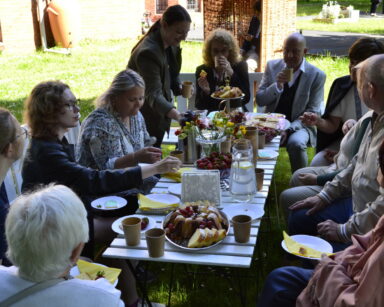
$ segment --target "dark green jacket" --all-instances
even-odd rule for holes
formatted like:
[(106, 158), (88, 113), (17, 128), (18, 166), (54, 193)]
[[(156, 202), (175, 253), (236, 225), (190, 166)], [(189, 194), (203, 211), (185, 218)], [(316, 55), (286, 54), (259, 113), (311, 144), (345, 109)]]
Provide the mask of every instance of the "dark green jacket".
[[(156, 30), (149, 34), (132, 53), (127, 66), (139, 73), (143, 78), (145, 82), (145, 101), (143, 106), (141, 112), (145, 119), (147, 129), (150, 135), (158, 135), (160, 131), (168, 131), (170, 126), (171, 120), (165, 115), (174, 107), (172, 100), (172, 89), (175, 95), (180, 95), (179, 83), (180, 85), (179, 75), (181, 64), (181, 49), (178, 47), (171, 47), (166, 51), (163, 44), (159, 30)], [(168, 55), (169, 61), (167, 58), (167, 51)]]

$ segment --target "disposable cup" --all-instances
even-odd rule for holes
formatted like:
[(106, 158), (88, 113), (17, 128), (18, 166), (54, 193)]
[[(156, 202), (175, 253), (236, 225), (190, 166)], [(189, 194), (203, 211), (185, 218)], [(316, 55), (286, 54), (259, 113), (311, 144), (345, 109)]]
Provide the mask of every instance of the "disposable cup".
[(232, 222), (234, 230), (235, 240), (236, 242), (241, 243), (245, 243), (249, 241), (250, 235), (251, 225), (252, 219), (250, 216), (246, 215), (237, 215), (232, 218)]
[(164, 255), (165, 232), (163, 229), (159, 228), (152, 228), (145, 233), (148, 250), (149, 256), (155, 258), (160, 257)]
[(135, 246), (139, 244), (140, 243), (141, 229), (141, 219), (137, 217), (128, 217), (122, 221), (122, 227), (124, 232), (124, 236), (126, 241), (127, 246)]

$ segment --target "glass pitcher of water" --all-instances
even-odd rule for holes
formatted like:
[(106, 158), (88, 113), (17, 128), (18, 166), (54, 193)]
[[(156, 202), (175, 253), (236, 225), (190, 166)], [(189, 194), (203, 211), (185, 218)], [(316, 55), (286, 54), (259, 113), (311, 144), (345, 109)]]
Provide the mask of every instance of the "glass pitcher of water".
[(254, 166), (253, 161), (253, 153), (252, 146), (249, 140), (245, 139), (242, 139), (235, 141), (232, 147), (232, 162), (230, 176), (230, 188), (229, 190), (232, 197), (235, 201), (242, 202), (247, 202), (251, 201), (253, 197), (256, 193), (256, 182)]

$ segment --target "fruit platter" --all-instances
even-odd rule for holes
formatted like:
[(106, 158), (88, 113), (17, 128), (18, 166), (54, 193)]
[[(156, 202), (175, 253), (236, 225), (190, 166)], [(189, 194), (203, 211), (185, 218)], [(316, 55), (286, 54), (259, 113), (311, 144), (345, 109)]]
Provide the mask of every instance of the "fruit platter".
[(246, 126), (253, 126), (273, 129), (280, 130), (284, 130), (288, 129), (290, 124), (288, 120), (285, 119), (285, 115), (284, 114), (276, 113), (248, 113), (246, 116)]
[(228, 85), (227, 86), (223, 86), (218, 89), (218, 90), (211, 94), (211, 97), (217, 99), (237, 99), (241, 98), (245, 96), (241, 89), (237, 87), (232, 87)]
[(213, 152), (207, 157), (205, 157), (196, 161), (196, 167), (199, 169), (209, 170), (213, 170), (216, 169), (220, 171), (220, 179), (224, 179), (229, 177), (230, 170), (232, 162), (232, 155), (229, 153), (221, 153)]
[(186, 202), (183, 207), (177, 209), (167, 215), (164, 220), (163, 225), (166, 235), (166, 239), (172, 244), (182, 249), (192, 251), (210, 248), (218, 244), (227, 236), (230, 226), (228, 219), (225, 213), (219, 210), (207, 201), (199, 201), (195, 202)]

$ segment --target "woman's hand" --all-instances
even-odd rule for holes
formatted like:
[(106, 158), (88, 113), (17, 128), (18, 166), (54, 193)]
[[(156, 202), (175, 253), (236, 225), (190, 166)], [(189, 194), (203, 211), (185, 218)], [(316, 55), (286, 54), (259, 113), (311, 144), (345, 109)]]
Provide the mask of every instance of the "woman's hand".
[(162, 174), (170, 172), (176, 172), (181, 166), (181, 162), (178, 158), (171, 156), (169, 156), (164, 159), (160, 161), (155, 163), (154, 165), (156, 168), (156, 173), (158, 174)]
[(216, 56), (215, 59), (215, 67), (216, 71), (223, 73), (227, 73), (226, 74), (227, 77), (231, 77), (233, 75), (233, 71), (231, 66), (230, 63), (226, 57), (221, 55), (222, 56)]
[(343, 125), (342, 127), (342, 131), (345, 135), (356, 123), (356, 120), (352, 119), (347, 120)]
[(153, 147), (146, 147), (139, 150), (134, 153), (135, 161), (136, 159), (137, 163), (154, 163), (160, 160), (161, 158), (162, 153), (161, 149)]
[(162, 174), (170, 172), (175, 172), (179, 169), (181, 165), (181, 161), (177, 158), (170, 156), (169, 156), (164, 159), (155, 163), (154, 164), (141, 166), (142, 179), (144, 179), (157, 174)]
[(179, 111), (177, 109), (173, 108), (167, 113), (167, 117), (175, 120), (178, 121), (181, 119), (181, 115)]
[(199, 77), (197, 81), (198, 85), (206, 95), (209, 95), (210, 93), (210, 89), (208, 81), (206, 77)]
[(319, 117), (316, 113), (308, 112), (306, 112), (301, 116), (299, 118), (305, 126), (317, 126), (318, 123), (320, 118)]
[(298, 175), (298, 176), (301, 182), (305, 185), (316, 185), (317, 183), (317, 176), (313, 174), (307, 173), (302, 173)]

